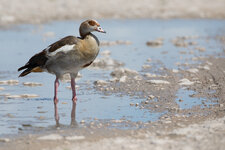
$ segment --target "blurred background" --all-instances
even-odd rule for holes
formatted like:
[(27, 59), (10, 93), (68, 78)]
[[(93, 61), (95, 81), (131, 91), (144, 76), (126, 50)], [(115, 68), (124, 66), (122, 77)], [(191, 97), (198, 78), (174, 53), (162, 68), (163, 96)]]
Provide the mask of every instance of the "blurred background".
[(0, 25), (4, 25), (18, 23), (41, 23), (47, 21), (54, 20), (73, 19), (94, 18), (98, 19), (107, 18), (160, 18), (166, 19), (175, 18), (217, 18), (221, 19), (225, 18), (225, 1), (223, 0), (157, 0), (93, 0), (9, 0), (0, 0)]

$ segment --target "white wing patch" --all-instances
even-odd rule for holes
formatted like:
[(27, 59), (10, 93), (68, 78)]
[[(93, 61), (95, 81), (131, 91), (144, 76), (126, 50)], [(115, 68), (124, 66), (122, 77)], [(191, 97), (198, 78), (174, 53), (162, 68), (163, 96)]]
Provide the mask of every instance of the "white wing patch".
[(66, 45), (58, 49), (53, 52), (49, 52), (50, 47), (46, 48), (47, 54), (49, 56), (54, 56), (58, 53), (60, 52), (67, 53), (71, 51), (72, 49), (73, 51), (73, 47), (76, 45), (74, 44), (72, 45)]

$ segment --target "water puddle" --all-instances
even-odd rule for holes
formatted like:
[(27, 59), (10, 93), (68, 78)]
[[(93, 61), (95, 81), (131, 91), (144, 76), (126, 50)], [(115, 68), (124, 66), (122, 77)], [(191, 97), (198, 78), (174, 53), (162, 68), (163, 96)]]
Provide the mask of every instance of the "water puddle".
[[(31, 74), (23, 78), (18, 78), (17, 68), (25, 64), (31, 56), (43, 49), (51, 43), (67, 35), (78, 35), (78, 30), (80, 21), (66, 21), (40, 25), (21, 25), (9, 30), (0, 30), (1, 51), (0, 68), (0, 80), (8, 80), (12, 79), (20, 81), (15, 85), (0, 84), (3, 89), (0, 92), (0, 105), (1, 103), (0, 114), (1, 119), (0, 126), (0, 134), (15, 134), (24, 130), (24, 128), (41, 127), (45, 128), (55, 124), (54, 116), (53, 93), (53, 88), (54, 76), (45, 73), (39, 74)], [(100, 20), (102, 26), (107, 31), (106, 35), (95, 33), (101, 41), (115, 41), (119, 40), (128, 41), (129, 45), (123, 44), (102, 47), (101, 51), (109, 49), (111, 53), (110, 57), (124, 63), (126, 67), (134, 70), (141, 71), (143, 66), (149, 58), (156, 61), (159, 60), (166, 68), (173, 69), (178, 69), (177, 63), (193, 63), (192, 56), (203, 56), (207, 54), (214, 54), (220, 51), (219, 47), (215, 40), (208, 41), (206, 37), (220, 35), (220, 29), (224, 29), (225, 21), (221, 20)], [(156, 121), (163, 113), (155, 113), (145, 109), (141, 109), (130, 105), (130, 103), (139, 103), (144, 100), (129, 97), (129, 96), (104, 95), (94, 90), (94, 81), (101, 79), (109, 79), (112, 70), (97, 69), (90, 68), (81, 71), (82, 78), (77, 83), (78, 87), (77, 91), (78, 97), (78, 101), (76, 113), (76, 120), (80, 125), (83, 120), (87, 123), (97, 120), (125, 120), (133, 122), (141, 122)], [(59, 91), (59, 106), (60, 123), (70, 125), (70, 114), (72, 106), (71, 97), (71, 90), (68, 89), (69, 83), (61, 83)], [(185, 101), (181, 102), (177, 101), (182, 109), (190, 108), (195, 105), (201, 104), (202, 100), (188, 97), (193, 92), (180, 89), (177, 96)], [(196, 46), (193, 44), (190, 50), (183, 46), (178, 47), (173, 44), (172, 40), (182, 36), (191, 37), (184, 42), (196, 42), (199, 47), (203, 46), (207, 51), (195, 50)], [(147, 46), (145, 42), (163, 37), (163, 44), (157, 47)], [(22, 94), (34, 94), (39, 97), (34, 98), (14, 97)], [(25, 86), (25, 82), (34, 82), (42, 84), (35, 86)], [(7, 98), (3, 95), (15, 95)]]
[(176, 99), (176, 103), (180, 105), (178, 106), (182, 109), (189, 109), (193, 107), (194, 106), (201, 105), (201, 107), (208, 107), (214, 104), (215, 104), (217, 103), (213, 100), (210, 100), (205, 98), (199, 97), (201, 98), (191, 96), (193, 95), (197, 92), (195, 92), (191, 90), (183, 89), (182, 88), (178, 90), (177, 95), (178, 98)]

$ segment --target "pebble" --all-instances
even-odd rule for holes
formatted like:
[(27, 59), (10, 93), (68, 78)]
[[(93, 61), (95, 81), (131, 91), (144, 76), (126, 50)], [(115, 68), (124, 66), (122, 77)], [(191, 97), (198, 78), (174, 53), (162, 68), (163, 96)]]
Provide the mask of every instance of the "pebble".
[(101, 80), (96, 80), (98, 81), (94, 81), (94, 85), (98, 85), (96, 86), (103, 85), (107, 85), (109, 83), (107, 81)]
[(191, 73), (197, 73), (199, 70), (195, 68), (191, 68), (191, 69), (186, 70)]
[(174, 73), (178, 73), (180, 71), (176, 69), (172, 69), (173, 74)]
[(124, 64), (113, 59), (109, 57), (102, 57), (104, 58), (99, 58), (95, 59), (93, 63), (92, 62), (91, 67), (99, 68), (108, 69), (117, 68), (124, 65)]
[(195, 49), (199, 51), (200, 52), (205, 52), (207, 50), (205, 48), (201, 47), (196, 47)]
[(10, 139), (6, 138), (0, 138), (0, 142), (10, 142)]
[(85, 120), (81, 120), (80, 123), (83, 124), (85, 123)]
[(126, 82), (127, 78), (127, 76), (122, 76), (119, 80), (119, 82), (123, 82), (122, 83)]
[(219, 107), (223, 107), (225, 105), (223, 104), (219, 104)]
[(101, 41), (100, 45), (103, 46), (107, 46), (120, 45), (129, 45), (133, 43), (129, 41), (116, 40), (118, 41)]
[(145, 69), (150, 69), (152, 67), (149, 65), (142, 65), (142, 68)]
[(69, 136), (64, 138), (67, 140), (82, 140), (86, 138), (83, 136)]
[[(80, 86), (79, 85), (75, 85), (75, 87), (77, 90)], [(71, 86), (66, 86), (67, 89), (71, 89)]]
[(139, 106), (139, 103), (136, 103), (135, 106)]
[(148, 104), (149, 102), (150, 101), (145, 101), (145, 104)]
[(7, 95), (4, 97), (11, 99), (21, 98), (21, 96), (19, 95)]
[(5, 115), (7, 116), (5, 117), (14, 118), (15, 118), (15, 116), (9, 113)]
[(134, 106), (135, 104), (134, 103), (130, 103), (130, 106)]
[(135, 70), (133, 70), (126, 68), (119, 68), (115, 69), (113, 72), (112, 71), (110, 75), (114, 77), (120, 78), (121, 77), (126, 75), (127, 76), (136, 75), (140, 74)]
[(154, 99), (156, 97), (152, 95), (150, 95), (149, 94), (148, 99)]
[(107, 56), (111, 55), (111, 51), (109, 50), (105, 50), (101, 52), (102, 57), (103, 56)]
[(163, 80), (148, 80), (145, 82), (149, 83), (154, 84), (170, 84), (170, 82)]
[(138, 75), (133, 78), (136, 80), (142, 80), (142, 77)]
[(179, 102), (183, 102), (183, 100), (181, 99), (179, 99)]
[(0, 84), (7, 85), (18, 85), (19, 81), (17, 80), (2, 80), (4, 81), (0, 81)]
[(146, 44), (147, 46), (156, 47), (163, 45), (163, 38), (158, 38), (158, 39), (150, 41), (147, 41)]
[(151, 62), (152, 60), (153, 59), (149, 58), (148, 57), (147, 62)]
[(188, 45), (188, 43), (180, 40), (175, 40), (177, 41), (173, 41), (173, 44), (177, 47), (187, 47)]
[(33, 125), (29, 124), (22, 124), (23, 127), (31, 127)]
[(64, 138), (60, 135), (56, 134), (51, 134), (43, 136), (36, 138), (39, 140), (61, 140)]
[(6, 89), (4, 87), (0, 87), (0, 91)]
[(192, 82), (189, 80), (185, 78), (184, 78), (180, 80), (179, 81), (179, 85), (186, 85), (184, 86), (192, 85), (195, 83), (193, 82)]
[(43, 84), (35, 82), (23, 82), (23, 85), (26, 86), (42, 86)]
[(36, 98), (40, 96), (36, 94), (21, 94), (23, 95), (19, 95), (23, 98)]
[(22, 94), (20, 95), (6, 95), (5, 97), (10, 99), (23, 98), (35, 98), (40, 97), (38, 95), (34, 94)]

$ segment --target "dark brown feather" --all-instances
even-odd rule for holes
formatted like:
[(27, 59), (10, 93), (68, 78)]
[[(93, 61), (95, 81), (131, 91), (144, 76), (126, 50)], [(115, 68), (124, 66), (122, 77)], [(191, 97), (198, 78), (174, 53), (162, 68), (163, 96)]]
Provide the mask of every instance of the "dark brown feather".
[(93, 61), (91, 61), (91, 62), (84, 65), (83, 64), (83, 68), (87, 67), (93, 63)]
[[(41, 52), (37, 54), (30, 58), (30, 60), (23, 66), (18, 69), (18, 71), (20, 71), (24, 69), (26, 69), (26, 70), (22, 72), (19, 76), (20, 77), (24, 76), (30, 73), (34, 68), (39, 67), (41, 69), (43, 68), (45, 64), (48, 59), (46, 55), (46, 49)], [(68, 45), (72, 45), (77, 43), (78, 42), (78, 38), (73, 36), (68, 36), (66, 37), (65, 37), (58, 41), (50, 45), (48, 50), (49, 52), (53, 52), (62, 47), (63, 46)], [(38, 72), (36, 71), (35, 71), (33, 72)]]
[(62, 47), (63, 46), (68, 45), (72, 45), (77, 43), (78, 42), (78, 38), (73, 36), (69, 36), (62, 38), (62, 39), (54, 43), (49, 46), (50, 48), (49, 47), (49, 52), (53, 52), (58, 49)]
[(24, 69), (26, 69), (26, 70), (22, 72), (19, 76), (20, 77), (24, 76), (30, 73), (33, 68), (38, 67), (42, 68), (45, 64), (48, 59), (46, 56), (46, 52), (44, 49), (43, 51), (37, 54), (30, 58), (30, 60), (23, 66), (18, 69), (18, 71), (20, 71)]

